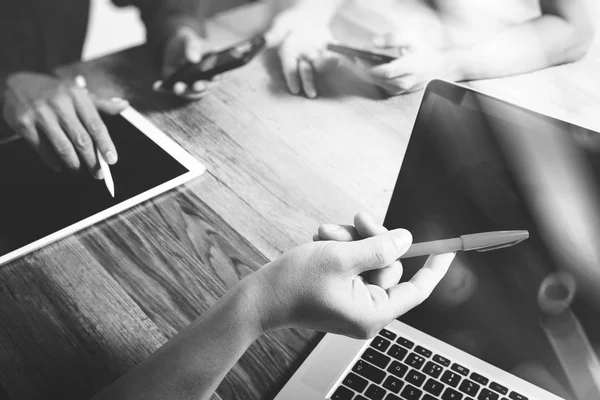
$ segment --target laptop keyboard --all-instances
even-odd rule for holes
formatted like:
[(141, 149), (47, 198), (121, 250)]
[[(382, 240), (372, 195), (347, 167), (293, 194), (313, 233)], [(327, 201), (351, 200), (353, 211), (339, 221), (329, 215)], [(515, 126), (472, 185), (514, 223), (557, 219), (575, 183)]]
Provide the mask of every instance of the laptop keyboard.
[(384, 329), (372, 340), (333, 394), (330, 400), (528, 400), (526, 397), (486, 377), (444, 357), (388, 330)]

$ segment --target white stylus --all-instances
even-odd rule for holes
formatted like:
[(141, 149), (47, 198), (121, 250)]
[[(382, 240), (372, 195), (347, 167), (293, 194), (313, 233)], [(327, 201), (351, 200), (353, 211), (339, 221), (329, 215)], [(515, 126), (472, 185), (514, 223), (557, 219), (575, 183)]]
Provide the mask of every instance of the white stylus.
[(112, 197), (114, 198), (114, 182), (108, 165), (101, 153), (97, 148), (96, 153), (106, 186)]
[[(103, 176), (104, 181), (109, 192), (114, 199), (114, 182), (108, 165), (98, 148), (96, 148), (96, 153), (98, 160)], [(75, 77), (75, 83), (79, 88), (87, 90), (87, 83), (84, 77), (80, 75)]]

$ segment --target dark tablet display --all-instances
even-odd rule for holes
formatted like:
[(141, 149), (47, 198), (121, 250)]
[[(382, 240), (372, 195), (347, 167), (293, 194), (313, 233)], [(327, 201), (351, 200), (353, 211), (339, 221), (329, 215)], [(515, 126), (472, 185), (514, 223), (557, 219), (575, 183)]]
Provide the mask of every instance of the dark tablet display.
[[(388, 229), (400, 227), (411, 230), (415, 243), (486, 231), (527, 229), (531, 238), (511, 248), (488, 252), (459, 252), (447, 275), (426, 303), (400, 318), (406, 323), (549, 391), (575, 399), (587, 399), (584, 394), (598, 393), (600, 334), (600, 153), (600, 134), (559, 120), (526, 110), (458, 86), (435, 80), (427, 89), (411, 137), (385, 220)], [(407, 279), (425, 260), (421, 258), (403, 261)]]
[(117, 164), (110, 167), (115, 185), (115, 198), (111, 197), (103, 180), (94, 180), (86, 170), (78, 174), (68, 172), (54, 172), (46, 166), (24, 140), (16, 140), (0, 146), (0, 258), (8, 253), (70, 226), (91, 216), (99, 213), (169, 181), (186, 174), (189, 170), (121, 115), (103, 117), (116, 147), (118, 151), (119, 159)]

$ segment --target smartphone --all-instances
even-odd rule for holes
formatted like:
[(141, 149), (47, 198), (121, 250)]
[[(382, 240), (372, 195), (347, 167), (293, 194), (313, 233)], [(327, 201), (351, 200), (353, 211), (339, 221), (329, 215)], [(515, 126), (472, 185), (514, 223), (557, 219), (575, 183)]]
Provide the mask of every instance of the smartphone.
[(371, 51), (362, 50), (343, 45), (333, 44), (327, 44), (327, 49), (334, 52), (351, 57), (357, 57), (364, 60), (368, 61), (374, 64), (384, 64), (396, 60), (396, 58), (385, 54), (371, 52)]
[(204, 80), (209, 80), (215, 76), (223, 73), (243, 66), (249, 62), (261, 51), (266, 47), (266, 41), (264, 36), (260, 35), (218, 52), (212, 52), (205, 54), (198, 63), (187, 63), (181, 67), (165, 80), (162, 85), (163, 90), (171, 91), (176, 82), (182, 82), (190, 85), (197, 81)]

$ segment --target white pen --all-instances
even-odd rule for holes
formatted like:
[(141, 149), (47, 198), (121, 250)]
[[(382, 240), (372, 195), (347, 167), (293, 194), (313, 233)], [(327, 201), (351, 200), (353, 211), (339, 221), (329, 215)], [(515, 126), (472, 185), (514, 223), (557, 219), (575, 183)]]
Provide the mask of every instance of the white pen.
[(98, 148), (96, 149), (96, 153), (98, 160), (103, 176), (104, 181), (109, 192), (114, 199), (114, 195), (115, 197), (114, 190), (114, 182), (110, 170), (109, 166), (102, 155)]
[[(114, 184), (108, 163), (106, 161), (101, 153), (97, 147), (96, 149), (96, 153), (99, 165), (102, 172), (103, 178), (107, 188), (112, 197), (114, 198)], [(75, 83), (79, 88), (86, 89), (87, 83), (84, 77), (80, 75), (75, 77)]]

